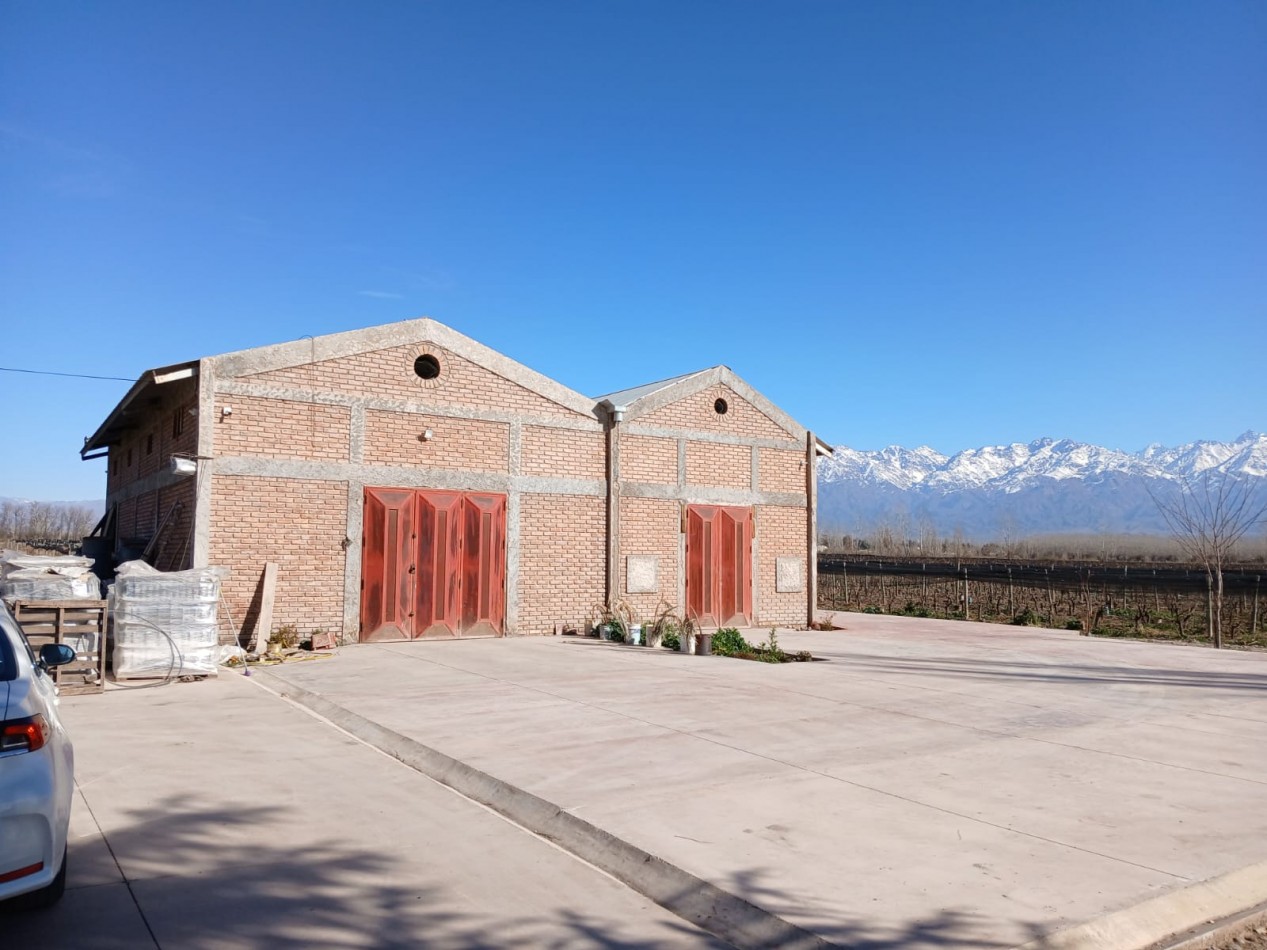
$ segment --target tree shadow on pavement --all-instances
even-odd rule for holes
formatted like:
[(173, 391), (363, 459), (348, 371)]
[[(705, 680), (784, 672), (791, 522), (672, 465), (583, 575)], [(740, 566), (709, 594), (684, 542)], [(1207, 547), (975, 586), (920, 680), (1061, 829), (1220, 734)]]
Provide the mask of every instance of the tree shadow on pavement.
[(812, 902), (769, 883), (779, 876), (773, 871), (753, 870), (731, 874), (723, 888), (758, 906), (793, 917), (798, 925), (820, 936), (834, 946), (856, 950), (923, 950), (927, 948), (1002, 948), (1013, 947), (1041, 937), (1048, 928), (1034, 923), (1002, 921), (972, 911), (950, 908), (932, 909), (924, 916), (891, 924), (870, 920), (851, 904), (847, 882), (842, 882), (839, 903)]
[[(623, 921), (585, 912), (585, 893), (559, 894), (557, 909), (545, 914), (519, 913), (513, 893), (470, 893), (470, 881), (441, 884), (445, 855), (437, 854), (426, 883), (410, 882), (408, 869), (391, 855), (348, 844), (357, 824), (375, 817), (313, 815), (311, 843), (297, 849), (270, 842), (270, 828), (283, 819), (283, 809), (272, 807), (224, 809), (168, 799), (147, 810), (129, 812), (130, 824), (106, 834), (112, 851), (120, 857), (130, 882), (70, 888), (62, 902), (50, 910), (0, 914), (0, 945), (9, 950), (161, 947), (200, 950), (231, 948), (436, 948), (440, 950), (600, 947), (616, 950), (648, 950), (665, 946), (724, 947), (686, 922), (670, 918), (653, 926), (646, 920)], [(133, 896), (145, 920), (134, 909)]]

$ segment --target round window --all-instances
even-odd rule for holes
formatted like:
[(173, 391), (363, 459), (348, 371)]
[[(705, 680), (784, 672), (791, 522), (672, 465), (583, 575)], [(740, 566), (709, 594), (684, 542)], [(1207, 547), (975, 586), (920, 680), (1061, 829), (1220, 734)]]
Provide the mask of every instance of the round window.
[(414, 363), (414, 371), (417, 376), (424, 380), (432, 380), (437, 378), (440, 374), (440, 364), (438, 360), (434, 355), (428, 354), (424, 354), (417, 357)]
[(728, 405), (725, 399), (719, 397), (714, 404), (715, 411), (720, 415), (726, 414), (728, 410)]

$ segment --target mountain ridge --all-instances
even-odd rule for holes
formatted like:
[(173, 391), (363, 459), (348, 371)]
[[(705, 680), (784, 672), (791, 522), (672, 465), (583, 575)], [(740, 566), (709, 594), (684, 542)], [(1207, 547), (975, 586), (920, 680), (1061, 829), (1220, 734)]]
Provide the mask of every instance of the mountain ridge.
[(1064, 439), (1041, 438), (1030, 442), (969, 448), (948, 456), (924, 445), (911, 450), (897, 445), (870, 452), (841, 446), (819, 463), (820, 523), (825, 528), (867, 529), (894, 519), (929, 524), (941, 533), (959, 532), (982, 539), (1003, 533), (1110, 532), (1167, 533), (1151, 494), (1186, 479), (1217, 473), (1252, 479), (1267, 486), (1267, 435), (1250, 430), (1230, 442), (1199, 440), (1171, 448), (1154, 443), (1135, 453)]

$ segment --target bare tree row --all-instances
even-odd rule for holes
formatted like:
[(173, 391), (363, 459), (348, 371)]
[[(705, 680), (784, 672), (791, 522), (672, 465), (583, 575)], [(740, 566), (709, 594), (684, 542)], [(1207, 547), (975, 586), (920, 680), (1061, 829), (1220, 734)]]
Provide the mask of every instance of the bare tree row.
[(0, 539), (5, 541), (31, 539), (52, 540), (75, 540), (83, 537), (91, 531), (98, 519), (96, 514), (90, 506), (81, 504), (31, 501), (18, 501), (7, 499), (0, 501)]

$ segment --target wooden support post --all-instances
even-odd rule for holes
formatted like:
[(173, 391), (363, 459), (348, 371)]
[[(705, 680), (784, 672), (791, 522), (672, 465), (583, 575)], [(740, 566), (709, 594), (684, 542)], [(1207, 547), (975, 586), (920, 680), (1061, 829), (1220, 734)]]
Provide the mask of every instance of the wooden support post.
[(272, 631), (273, 615), (278, 565), (272, 562), (266, 562), (262, 582), (261, 606), (257, 621), (254, 641), (251, 647), (252, 652), (262, 652), (267, 649), (268, 641)]

